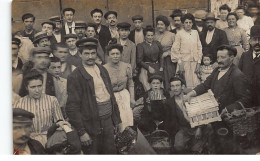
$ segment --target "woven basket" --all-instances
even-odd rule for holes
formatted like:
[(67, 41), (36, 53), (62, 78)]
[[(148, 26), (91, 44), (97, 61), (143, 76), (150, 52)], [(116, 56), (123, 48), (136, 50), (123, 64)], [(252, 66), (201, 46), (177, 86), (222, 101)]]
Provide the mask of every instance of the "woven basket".
[(224, 119), (228, 124), (232, 130), (234, 135), (242, 136), (247, 134), (248, 133), (253, 133), (257, 130), (257, 126), (258, 120), (256, 116), (256, 111), (253, 109), (249, 108), (245, 108), (242, 103), (239, 102), (243, 109), (241, 110), (237, 110), (236, 113), (241, 113), (241, 116), (235, 116), (234, 113), (227, 113), (226, 117)]
[(169, 137), (169, 134), (164, 130), (155, 130), (155, 131), (151, 133), (149, 137), (149, 141), (154, 150), (158, 153), (156, 154), (169, 154), (171, 149), (171, 145)]

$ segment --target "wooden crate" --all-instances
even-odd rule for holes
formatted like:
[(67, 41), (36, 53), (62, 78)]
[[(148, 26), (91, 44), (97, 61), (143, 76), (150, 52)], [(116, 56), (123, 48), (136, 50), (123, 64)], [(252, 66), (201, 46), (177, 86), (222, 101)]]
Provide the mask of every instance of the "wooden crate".
[(185, 103), (188, 117), (190, 118), (190, 124), (192, 128), (196, 127), (196, 126), (208, 124), (212, 122), (221, 121), (221, 118), (218, 112), (219, 108), (218, 102), (216, 100), (212, 91), (210, 90), (208, 90), (208, 92), (203, 94), (196, 97), (191, 98), (191, 99), (190, 103), (186, 102)]

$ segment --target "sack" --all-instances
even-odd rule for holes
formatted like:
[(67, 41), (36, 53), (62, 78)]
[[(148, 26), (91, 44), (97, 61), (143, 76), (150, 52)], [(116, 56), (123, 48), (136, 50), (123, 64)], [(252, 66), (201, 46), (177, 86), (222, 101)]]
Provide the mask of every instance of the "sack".
[(46, 145), (46, 150), (50, 152), (53, 152), (62, 150), (62, 148), (66, 146), (67, 142), (67, 136), (65, 132), (66, 131), (60, 130), (56, 130), (53, 135), (48, 138)]

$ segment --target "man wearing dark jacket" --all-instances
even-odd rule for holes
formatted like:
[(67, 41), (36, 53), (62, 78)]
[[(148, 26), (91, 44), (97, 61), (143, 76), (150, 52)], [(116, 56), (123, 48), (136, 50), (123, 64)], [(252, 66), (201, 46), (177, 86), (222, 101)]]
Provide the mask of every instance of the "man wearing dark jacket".
[(103, 14), (102, 10), (98, 9), (95, 9), (90, 12), (92, 13), (90, 13), (94, 23), (96, 24), (97, 28), (97, 33), (100, 44), (104, 52), (105, 50), (106, 52), (105, 48), (108, 44), (108, 42), (112, 39), (110, 31), (108, 27), (104, 25), (101, 24), (102, 20)]
[(203, 51), (203, 55), (209, 54), (212, 55), (213, 60), (211, 61), (215, 63), (217, 59), (217, 47), (224, 44), (227, 45), (229, 44), (227, 37), (225, 32), (215, 27), (217, 18), (216, 19), (214, 13), (209, 13), (205, 16), (207, 17), (203, 20), (206, 22), (207, 29), (202, 31), (200, 37)]
[(254, 106), (260, 106), (260, 26), (253, 26), (251, 29), (250, 38), (251, 36), (250, 41), (251, 49), (248, 51), (242, 54), (240, 61), (238, 66), (241, 71), (246, 75), (250, 82), (252, 91), (253, 102)]
[(45, 154), (45, 150), (41, 143), (35, 140), (30, 138), (30, 135), (32, 131), (32, 127), (33, 123), (32, 119), (34, 118), (34, 114), (25, 110), (18, 108), (14, 108), (13, 111), (13, 154), (15, 155), (19, 155), (38, 154)]
[(82, 59), (82, 64), (78, 67), (68, 76), (67, 81), (67, 85), (68, 97), (66, 107), (66, 111), (70, 122), (73, 127), (77, 130), (80, 137), (83, 152), (86, 154), (115, 154), (116, 152), (114, 138), (114, 127), (118, 127), (121, 122), (119, 110), (113, 93), (111, 82), (109, 75), (107, 71), (104, 67), (100, 65), (95, 63), (97, 56), (97, 45), (98, 41), (94, 38), (87, 38), (78, 41), (77, 46), (81, 52), (80, 56)]
[(137, 15), (135, 16), (132, 17), (133, 24), (134, 22), (135, 29), (130, 32), (129, 36), (129, 40), (130, 40), (136, 44), (136, 45), (143, 42), (144, 40), (144, 36), (143, 25), (142, 27), (143, 23), (143, 17), (140, 15)]

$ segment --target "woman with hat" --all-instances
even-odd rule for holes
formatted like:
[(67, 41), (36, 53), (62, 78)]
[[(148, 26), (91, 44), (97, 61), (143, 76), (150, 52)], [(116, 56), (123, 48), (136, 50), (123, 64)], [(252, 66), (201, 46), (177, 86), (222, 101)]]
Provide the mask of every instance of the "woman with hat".
[(156, 17), (156, 21), (157, 31), (155, 34), (155, 40), (159, 41), (161, 44), (163, 48), (163, 52), (162, 57), (164, 63), (163, 68), (159, 71), (163, 71), (164, 79), (164, 86), (165, 90), (169, 90), (170, 89), (169, 82), (170, 78), (174, 76), (175, 75), (176, 67), (176, 63), (172, 63), (170, 55), (171, 55), (171, 48), (174, 42), (175, 38), (175, 34), (168, 31), (167, 29), (170, 24), (170, 23), (167, 17), (165, 16), (160, 15)]
[(161, 44), (158, 41), (154, 40), (154, 36), (155, 30), (151, 26), (147, 26), (144, 30), (145, 41), (137, 45), (137, 66), (141, 68), (141, 72), (139, 78), (140, 81), (143, 85), (145, 91), (147, 91), (150, 89), (150, 85), (148, 82), (148, 76), (160, 72), (159, 70), (161, 67), (161, 71), (163, 67), (163, 61), (162, 56), (161, 58), (163, 52), (163, 48)]
[(237, 25), (237, 20), (239, 19), (236, 13), (232, 12), (234, 13), (230, 13), (227, 15), (227, 19), (228, 25), (230, 27), (225, 28), (224, 31), (225, 31), (230, 45), (235, 48), (237, 49), (237, 55), (234, 60), (233, 63), (233, 64), (238, 65), (239, 61), (241, 56), (244, 51), (248, 51), (249, 49), (249, 43), (247, 39), (246, 32)]
[(114, 94), (116, 98), (116, 102), (117, 102), (120, 113), (120, 115), (122, 122), (120, 129), (120, 131), (122, 131), (128, 126), (133, 126), (133, 113), (131, 108), (130, 105), (134, 106), (135, 105), (134, 94), (134, 84), (132, 78), (132, 69), (130, 64), (120, 61), (122, 56), (123, 46), (119, 44), (116, 44), (116, 40), (114, 40), (107, 46), (108, 62), (108, 63), (104, 65), (108, 72), (110, 77), (113, 89)]

